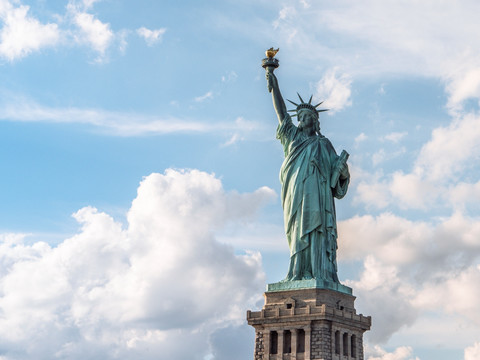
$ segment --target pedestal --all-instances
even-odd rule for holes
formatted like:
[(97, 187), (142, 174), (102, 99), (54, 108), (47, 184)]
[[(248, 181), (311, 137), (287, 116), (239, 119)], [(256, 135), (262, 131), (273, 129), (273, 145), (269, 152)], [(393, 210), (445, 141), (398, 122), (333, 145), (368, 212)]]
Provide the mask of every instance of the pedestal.
[(255, 339), (254, 360), (354, 360), (364, 360), (363, 343), (363, 333), (371, 328), (371, 316), (357, 315), (354, 306), (355, 297), (347, 293), (328, 289), (310, 288), (306, 289), (271, 291), (264, 292), (265, 304), (261, 311), (247, 311), (247, 323), (255, 328)]

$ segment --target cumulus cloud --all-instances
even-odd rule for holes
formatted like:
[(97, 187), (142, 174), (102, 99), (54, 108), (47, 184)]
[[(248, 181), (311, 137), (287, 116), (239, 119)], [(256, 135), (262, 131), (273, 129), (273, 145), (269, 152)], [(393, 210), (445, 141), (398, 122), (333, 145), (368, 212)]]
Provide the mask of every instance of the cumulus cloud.
[[(433, 221), (419, 220), (413, 221), (388, 213), (377, 216), (357, 216), (339, 223), (339, 260), (344, 261), (358, 261), (363, 263), (363, 269), (359, 279), (346, 281), (353, 288), (357, 297), (357, 306), (365, 314), (372, 315), (375, 324), (368, 336), (373, 343), (384, 343), (395, 333), (419, 321), (420, 317), (432, 311), (458, 318), (470, 324), (480, 325), (480, 315), (477, 308), (477, 300), (480, 295), (480, 289), (477, 285), (480, 281), (480, 219), (470, 217), (458, 212), (451, 216)], [(462, 326), (466, 331), (470, 331), (468, 326)]]
[(370, 340), (374, 343), (384, 343), (396, 332), (401, 328), (408, 325), (412, 325), (418, 316), (418, 312), (411, 300), (415, 293), (415, 288), (409, 282), (405, 282), (394, 265), (385, 265), (388, 263), (376, 260), (374, 256), (368, 256), (364, 262), (364, 270), (359, 281), (346, 281), (347, 285), (353, 287), (357, 298), (357, 307), (362, 309), (363, 313), (373, 316), (375, 323), (368, 335)]
[(431, 138), (422, 148), (415, 165), (415, 170), (428, 179), (436, 181), (441, 181), (450, 180), (460, 172), (473, 166), (472, 161), (480, 157), (480, 118), (479, 114), (469, 113), (454, 119), (452, 123), (445, 127), (439, 127), (433, 130)]
[(163, 35), (166, 31), (166, 30), (167, 29), (163, 28), (152, 30), (145, 28), (147, 27), (142, 27), (138, 29), (137, 30), (137, 34), (143, 38), (144, 38), (148, 46), (152, 46), (159, 42), (161, 42)]
[(57, 44), (60, 38), (60, 32), (57, 24), (51, 23), (43, 24), (29, 14), (30, 7), (25, 5), (14, 6), (10, 1), (3, 0), (0, 4), (0, 18), (3, 23), (3, 26), (0, 31), (0, 56), (10, 61), (12, 61), (26, 56), (32, 52), (40, 50), (40, 49), (53, 46)]
[(464, 354), (464, 360), (476, 360), (480, 358), (480, 342), (476, 342), (474, 345), (469, 347), (465, 349)]
[(412, 348), (407, 346), (397, 347), (394, 352), (390, 353), (378, 346), (371, 348), (367, 348), (366, 352), (366, 356), (367, 360), (419, 360), (419, 357), (412, 357)]
[[(210, 336), (218, 329), (241, 325), (246, 308), (257, 302), (264, 280), (260, 255), (252, 252), (236, 255), (232, 246), (218, 242), (214, 234), (226, 224), (249, 220), (259, 207), (273, 195), (270, 189), (260, 189), (251, 194), (225, 193), (220, 181), (212, 175), (195, 170), (187, 171), (166, 170), (165, 174), (151, 174), (143, 179), (127, 216), (127, 222), (124, 226), (109, 215), (87, 206), (73, 215), (81, 225), (78, 233), (54, 247), (42, 242), (27, 245), (18, 237), (7, 235), (2, 236), (0, 259), (3, 269), (0, 281), (0, 346), (5, 357), (18, 359), (39, 358), (99, 359), (128, 358), (154, 359), (160, 356), (178, 359), (202, 359), (214, 350), (208, 346)], [(184, 346), (187, 338), (189, 346)]]
[[(423, 145), (410, 172), (398, 171), (379, 178), (374, 182), (360, 180), (362, 186), (358, 188), (357, 199), (365, 202), (371, 206), (379, 203), (368, 194), (375, 192), (375, 188), (380, 181), (387, 188), (385, 193), (388, 201), (383, 202), (384, 207), (388, 203), (397, 205), (404, 209), (421, 209), (425, 210), (435, 204), (443, 206), (447, 204), (461, 209), (465, 203), (470, 202), (474, 199), (478, 199), (477, 182), (473, 181), (469, 173), (475, 171), (475, 165), (480, 155), (480, 118), (478, 114), (468, 113), (453, 120), (451, 124), (444, 127), (439, 127), (433, 130), (430, 140)], [(378, 152), (373, 159), (375, 164), (380, 163), (382, 153)], [(466, 191), (470, 192), (470, 196), (466, 195)]]
[(97, 61), (101, 61), (104, 60), (107, 48), (111, 45), (114, 39), (114, 34), (109, 23), (104, 23), (102, 22), (92, 14), (88, 13), (87, 10), (93, 5), (94, 1), (85, 1), (81, 3), (70, 1), (67, 7), (68, 11), (73, 23), (77, 26), (78, 31), (74, 33), (74, 37), (77, 42), (81, 44), (87, 44), (93, 48), (98, 54)]
[(384, 175), (382, 172), (376, 172), (372, 174), (366, 173), (361, 171), (357, 171), (356, 174), (358, 174), (357, 178), (358, 183), (353, 200), (354, 203), (367, 205), (367, 207), (384, 208), (391, 204), (391, 198), (389, 194), (389, 185), (387, 181), (382, 179)]
[(324, 106), (330, 109), (330, 114), (341, 110), (346, 107), (351, 105), (351, 86), (352, 80), (350, 76), (346, 74), (337, 75), (338, 68), (333, 68), (327, 72), (323, 77), (316, 85), (316, 97), (324, 100)]
[(461, 111), (465, 101), (469, 99), (480, 99), (480, 68), (474, 67), (463, 72), (456, 76), (453, 76), (447, 85), (446, 89), (449, 96), (447, 107), (454, 113)]

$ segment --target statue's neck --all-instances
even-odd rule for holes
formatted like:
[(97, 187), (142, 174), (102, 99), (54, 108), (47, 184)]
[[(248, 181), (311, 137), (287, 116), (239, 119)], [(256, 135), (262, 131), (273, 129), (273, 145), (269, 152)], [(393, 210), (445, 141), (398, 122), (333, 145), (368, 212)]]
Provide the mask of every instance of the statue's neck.
[(312, 128), (304, 129), (306, 128), (301, 128), (300, 131), (301, 131), (306, 135), (310, 137), (311, 136), (316, 136), (315, 130)]

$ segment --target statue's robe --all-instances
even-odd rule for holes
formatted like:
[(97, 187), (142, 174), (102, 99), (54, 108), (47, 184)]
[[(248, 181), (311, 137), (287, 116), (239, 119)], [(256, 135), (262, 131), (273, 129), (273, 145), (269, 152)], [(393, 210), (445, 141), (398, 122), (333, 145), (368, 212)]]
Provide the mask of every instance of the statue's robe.
[(349, 177), (339, 179), (335, 184), (331, 184), (332, 173), (336, 168), (339, 158), (329, 140), (321, 135), (308, 136), (292, 124), (291, 118), (288, 114), (277, 129), (277, 137), (281, 142), (284, 148), (285, 158), (280, 171), (280, 179), (282, 186), (282, 202), (284, 213), (285, 231), (290, 249), (290, 265), (286, 280), (298, 280), (312, 278), (338, 282), (336, 261), (337, 239), (337, 233), (334, 197), (341, 198), (346, 194), (349, 182)]

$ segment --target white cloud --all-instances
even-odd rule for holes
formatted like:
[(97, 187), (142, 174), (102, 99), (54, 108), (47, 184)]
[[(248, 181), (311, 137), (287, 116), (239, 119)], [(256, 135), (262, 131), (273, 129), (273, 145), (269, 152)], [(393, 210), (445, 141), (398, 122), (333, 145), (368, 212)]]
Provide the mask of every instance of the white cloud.
[(393, 132), (389, 134), (388, 134), (383, 137), (384, 139), (390, 141), (394, 143), (397, 143), (405, 137), (408, 133), (406, 132)]
[(66, 15), (54, 15), (59, 22), (43, 24), (37, 19), (29, 14), (30, 6), (22, 5), (17, 1), (1, 0), (0, 5), (0, 19), (4, 26), (0, 30), (0, 56), (10, 61), (16, 60), (24, 57), (35, 51), (39, 51), (44, 48), (75, 43), (89, 46), (97, 53), (96, 62), (103, 62), (106, 58), (106, 50), (118, 39), (120, 51), (124, 53), (126, 46), (126, 38), (127, 30), (120, 30), (117, 35), (112, 30), (109, 23), (104, 23), (88, 12), (97, 0), (74, 1), (70, 0), (66, 7)]
[(223, 83), (224, 82), (231, 82), (236, 81), (236, 80), (238, 77), (237, 73), (234, 71), (230, 71), (225, 75), (223, 75), (221, 79)]
[(303, 7), (307, 9), (310, 8), (311, 4), (306, 0), (300, 0), (300, 2), (303, 6)]
[[(454, 110), (462, 109), (463, 102), (467, 99), (480, 99), (480, 71), (478, 66), (480, 58), (480, 38), (468, 35), (480, 32), (480, 24), (476, 16), (480, 9), (480, 4), (474, 0), (441, 4), (433, 0), (418, 2), (413, 0), (397, 3), (368, 0), (361, 3), (338, 1), (325, 6), (307, 8), (301, 4), (281, 8), (279, 15), (273, 26), (285, 40), (283, 47), (295, 52), (297, 60), (304, 65), (305, 59), (309, 59), (311, 63), (325, 62), (331, 66), (339, 66), (355, 79), (382, 75), (404, 75), (439, 78), (444, 81), (449, 98), (448, 107)], [(324, 45), (319, 45), (318, 39), (325, 39)]]
[(362, 313), (372, 316), (375, 322), (373, 326), (368, 334), (368, 338), (374, 343), (381, 343), (385, 342), (396, 332), (404, 326), (413, 325), (419, 313), (412, 303), (411, 299), (415, 294), (415, 287), (400, 276), (397, 268), (393, 265), (385, 265), (389, 262), (378, 261), (374, 256), (368, 256), (364, 262), (364, 270), (359, 281), (347, 281), (346, 284), (354, 288), (357, 299), (357, 308), (362, 309)]
[(192, 120), (185, 120), (171, 117), (165, 118), (143, 114), (118, 112), (99, 109), (82, 109), (73, 107), (67, 108), (55, 108), (44, 106), (24, 97), (2, 92), (0, 104), (0, 120), (12, 121), (31, 122), (76, 123), (87, 124), (99, 129), (111, 135), (120, 136), (136, 136), (150, 134), (164, 134), (177, 132), (222, 133), (238, 132), (242, 136), (259, 130), (262, 126), (255, 122), (246, 120), (242, 118), (238, 118), (233, 122), (214, 123), (210, 122), (206, 123)]
[(372, 156), (372, 163), (375, 167), (386, 159), (386, 153), (384, 149), (382, 148), (375, 152)]
[(241, 141), (245, 140), (246, 134), (255, 131), (258, 127), (256, 123), (246, 120), (242, 117), (239, 117), (235, 120), (236, 130), (235, 132), (227, 141), (220, 145), (222, 147), (226, 147), (231, 146)]
[(475, 68), (466, 70), (458, 75), (454, 76), (449, 82), (446, 89), (449, 96), (447, 107), (454, 113), (462, 109), (464, 101), (472, 98), (478, 100), (480, 97), (480, 68), (476, 67)]
[(355, 141), (355, 146), (357, 147), (360, 143), (366, 141), (368, 138), (368, 136), (364, 133), (363, 132), (361, 133), (355, 138), (354, 143)]
[(316, 85), (316, 92), (315, 94), (317, 98), (324, 100), (323, 106), (324, 106), (330, 109), (330, 113), (334, 113), (341, 110), (346, 107), (351, 105), (351, 85), (352, 81), (350, 76), (346, 74), (337, 75), (338, 68), (333, 68), (326, 73), (323, 77)]
[[(80, 8), (80, 6), (73, 4), (75, 3), (70, 2), (67, 8), (72, 18), (73, 23), (77, 26), (79, 31), (74, 33), (74, 37), (78, 43), (90, 45), (98, 54), (97, 61), (102, 61), (105, 57), (105, 53), (107, 49), (112, 43), (114, 38), (114, 34), (110, 27), (110, 24), (102, 22), (91, 14), (86, 12)], [(89, 1), (86, 8), (94, 3)]]
[[(161, 357), (180, 359), (201, 359), (212, 350), (208, 348), (209, 337), (215, 330), (242, 323), (245, 310), (257, 301), (264, 281), (259, 253), (235, 255), (233, 247), (217, 242), (215, 235), (225, 224), (251, 220), (254, 212), (271, 196), (271, 189), (260, 189), (251, 194), (225, 193), (220, 181), (213, 176), (196, 170), (186, 171), (167, 170), (164, 174), (151, 174), (142, 181), (128, 214), (125, 227), (110, 216), (91, 207), (82, 208), (74, 215), (81, 227), (77, 234), (54, 247), (41, 242), (26, 246), (18, 239), (1, 243), (0, 262), (4, 267), (0, 280), (0, 343), (3, 355), (17, 359), (38, 358), (100, 359), (127, 358), (155, 359)], [(187, 337), (189, 346), (183, 346)]]
[[(340, 261), (363, 261), (363, 270), (359, 279), (346, 281), (354, 290), (357, 297), (357, 307), (362, 313), (373, 316), (375, 325), (369, 333), (368, 338), (374, 343), (386, 342), (393, 334), (400, 332), (410, 334), (410, 330), (401, 330), (409, 326), (417, 327), (417, 323), (424, 324), (422, 330), (416, 329), (416, 333), (439, 333), (439, 337), (447, 337), (451, 328), (450, 323), (466, 323), (457, 329), (460, 337), (468, 335), (473, 327), (480, 325), (480, 315), (477, 300), (480, 296), (480, 220), (457, 212), (450, 217), (427, 221), (412, 221), (399, 216), (387, 213), (374, 217), (369, 215), (357, 216), (339, 223), (339, 246), (338, 255)], [(431, 313), (441, 314), (435, 316), (449, 316), (454, 320), (444, 321), (446, 328), (429, 331), (429, 327), (439, 327), (439, 322), (425, 321)], [(432, 339), (432, 343), (438, 343), (439, 339)]]
[[(456, 118), (447, 126), (434, 129), (429, 141), (423, 145), (410, 172), (397, 171), (377, 179), (375, 182), (362, 181), (355, 198), (370, 204), (377, 202), (367, 194), (374, 193), (378, 183), (382, 183), (386, 187), (384, 196), (390, 200), (381, 203), (384, 207), (388, 203), (397, 205), (404, 209), (427, 209), (435, 204), (442, 206), (448, 205), (462, 209), (466, 203), (474, 201), (480, 196), (477, 191), (478, 181), (470, 173), (475, 173), (477, 160), (480, 156), (480, 115), (469, 113)], [(383, 159), (380, 151), (373, 160), (376, 165)], [(402, 135), (391, 134), (396, 141)], [(401, 148), (400, 152), (405, 152)]]
[(213, 97), (213, 92), (211, 91), (209, 91), (203, 95), (194, 98), (195, 103), (196, 102), (202, 102), (206, 100), (212, 99)]
[(411, 347), (405, 346), (399, 347), (394, 350), (394, 352), (390, 353), (378, 346), (374, 346), (373, 348), (367, 348), (366, 352), (366, 356), (367, 360), (419, 360), (419, 358), (411, 356), (413, 351)]
[(466, 348), (464, 352), (464, 360), (476, 360), (480, 359), (480, 342), (476, 342), (473, 346)]
[(273, 22), (273, 26), (275, 30), (276, 29), (280, 26), (281, 26), (283, 22), (287, 22), (289, 18), (293, 18), (296, 13), (295, 7), (291, 6), (284, 6), (279, 10), (277, 19)]
[(417, 306), (425, 309), (429, 309), (433, 307), (441, 309), (450, 314), (461, 315), (480, 326), (480, 314), (478, 311), (478, 304), (476, 300), (480, 294), (480, 287), (474, 285), (480, 284), (480, 265), (475, 265), (459, 272), (446, 275), (446, 279), (441, 283), (429, 283), (418, 295), (415, 300)]
[(37, 51), (43, 48), (53, 46), (57, 44), (60, 38), (60, 33), (57, 24), (50, 23), (48, 24), (43, 24), (33, 17), (28, 14), (29, 10), (29, 6), (21, 5), (15, 7), (8, 1), (3, 0), (0, 5), (0, 18), (3, 22), (3, 26), (0, 31), (0, 55), (6, 59), (12, 61), (26, 56), (32, 52)]
[(142, 28), (137, 29), (137, 34), (145, 39), (146, 42), (148, 46), (152, 46), (159, 42), (161, 42), (163, 35), (166, 31), (166, 30), (167, 29), (163, 28), (152, 30), (148, 29), (144, 27), (140, 27)]
[(232, 135), (225, 143), (221, 144), (221, 147), (227, 147), (235, 144), (241, 139), (238, 133), (236, 133)]
[[(339, 233), (341, 237), (339, 256), (340, 259), (351, 260), (355, 259), (360, 260), (372, 254), (381, 259), (387, 264), (398, 265), (413, 263), (420, 259), (422, 255), (422, 250), (432, 241), (433, 231), (432, 225), (424, 222), (414, 222), (390, 213), (385, 213), (375, 217), (370, 215), (358, 216), (339, 222)], [(365, 234), (362, 238), (357, 234)]]
[(473, 113), (469, 113), (460, 117), (453, 119), (452, 123), (445, 127), (439, 127), (433, 130), (431, 138), (422, 148), (415, 165), (417, 171), (426, 178), (441, 182), (447, 180), (449, 180), (460, 172), (473, 166), (472, 162), (480, 156), (480, 116)]
[(354, 204), (365, 204), (369, 207), (372, 206), (376, 208), (386, 208), (391, 202), (389, 191), (389, 184), (385, 181), (379, 181), (384, 176), (382, 172), (378, 172), (371, 174), (360, 171), (354, 173), (359, 175), (356, 178), (358, 182), (353, 200)]

